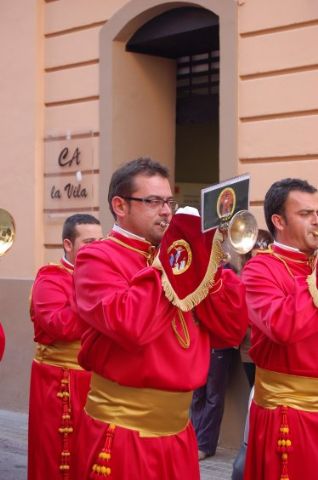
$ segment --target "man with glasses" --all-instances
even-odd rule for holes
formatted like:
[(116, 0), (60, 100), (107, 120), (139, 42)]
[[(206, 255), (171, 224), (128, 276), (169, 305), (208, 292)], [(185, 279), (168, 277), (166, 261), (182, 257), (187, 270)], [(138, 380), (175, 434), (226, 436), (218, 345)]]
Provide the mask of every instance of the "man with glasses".
[(167, 300), (163, 291), (160, 270), (151, 266), (158, 247), (177, 207), (170, 188), (167, 169), (147, 157), (131, 161), (115, 171), (111, 180), (108, 197), (110, 209), (115, 219), (115, 224), (107, 239), (88, 247), (78, 255), (75, 270), (75, 288), (79, 313), (87, 327), (82, 340), (79, 362), (84, 368), (92, 371), (91, 388), (80, 425), (77, 445), (76, 478), (84, 480), (106, 478), (121, 480), (148, 480), (199, 479), (198, 455), (195, 434), (189, 419), (189, 409), (193, 390), (205, 383), (212, 341), (218, 346), (239, 344), (247, 326), (239, 321), (245, 308), (241, 283), (232, 272), (219, 270), (217, 286), (212, 286), (205, 300), (197, 306), (195, 320), (191, 311), (183, 312)]

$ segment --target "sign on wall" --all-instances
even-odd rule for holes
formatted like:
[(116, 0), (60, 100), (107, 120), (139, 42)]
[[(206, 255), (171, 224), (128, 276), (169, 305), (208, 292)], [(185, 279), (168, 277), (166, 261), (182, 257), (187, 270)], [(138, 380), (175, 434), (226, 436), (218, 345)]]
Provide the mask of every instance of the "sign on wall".
[(45, 140), (44, 199), (44, 210), (50, 217), (54, 217), (56, 214), (96, 210), (98, 205), (98, 172), (96, 156), (94, 153), (94, 139), (91, 135), (80, 138), (50, 139)]

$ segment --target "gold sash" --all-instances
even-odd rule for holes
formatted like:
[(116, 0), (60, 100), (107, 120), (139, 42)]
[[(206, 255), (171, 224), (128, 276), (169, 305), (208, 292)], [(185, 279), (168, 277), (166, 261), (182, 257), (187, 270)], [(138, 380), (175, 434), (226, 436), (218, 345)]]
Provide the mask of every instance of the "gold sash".
[(275, 372), (257, 367), (256, 371), (255, 384), (254, 400), (256, 404), (265, 408), (273, 409), (279, 406), (287, 406), (299, 410), (314, 412), (318, 412), (318, 378), (301, 376)]
[(51, 345), (45, 345), (38, 343), (36, 347), (36, 351), (34, 360), (39, 363), (41, 363), (59, 367), (79, 370), (83, 370), (78, 363), (77, 357), (80, 349), (80, 341), (75, 341), (73, 342), (57, 342)]
[(102, 377), (94, 373), (92, 374), (91, 387), (86, 403), (85, 410), (91, 417), (104, 422), (129, 429), (138, 431), (141, 437), (156, 437), (176, 434), (185, 429), (189, 421), (189, 410), (192, 397), (192, 392), (176, 392), (166, 391), (148, 388), (138, 388), (123, 386)]

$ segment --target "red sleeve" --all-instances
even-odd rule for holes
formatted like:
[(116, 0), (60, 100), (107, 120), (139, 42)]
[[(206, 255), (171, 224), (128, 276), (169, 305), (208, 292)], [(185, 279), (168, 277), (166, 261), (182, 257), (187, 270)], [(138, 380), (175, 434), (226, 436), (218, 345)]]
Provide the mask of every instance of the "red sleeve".
[[(130, 279), (125, 278), (121, 267), (123, 260), (112, 257), (110, 253), (90, 245), (78, 253), (74, 275), (76, 298), (79, 314), (81, 318), (95, 329), (108, 336), (124, 347), (139, 346), (149, 343), (161, 334), (171, 320), (168, 313), (173, 311), (173, 308), (164, 296), (161, 284), (161, 273), (151, 267), (143, 268)], [(129, 253), (127, 253), (127, 262), (129, 263)]]
[(278, 266), (273, 262), (264, 262), (264, 259), (258, 260), (256, 256), (253, 260), (247, 263), (243, 271), (242, 278), (246, 288), (247, 302), (249, 309), (250, 320), (268, 337), (275, 342), (283, 344), (289, 344), (298, 342), (310, 336), (318, 333), (318, 310), (314, 305), (312, 298), (309, 293), (305, 275), (292, 277), (287, 271), (284, 266)]
[(78, 321), (75, 304), (73, 300), (72, 275), (56, 266), (48, 266), (40, 270), (34, 284), (32, 291), (32, 317), (34, 324), (36, 341), (41, 341), (41, 333), (43, 332), (50, 337), (51, 341), (70, 341), (77, 340), (81, 337), (82, 329)]
[(5, 347), (5, 336), (3, 328), (1, 324), (0, 325), (0, 360), (2, 359)]
[(216, 348), (222, 348), (239, 345), (245, 335), (248, 324), (248, 317), (246, 304), (244, 287), (238, 275), (231, 270), (220, 268), (216, 275), (214, 285), (207, 298), (196, 307), (196, 314), (200, 320), (209, 330), (211, 339), (212, 346)]

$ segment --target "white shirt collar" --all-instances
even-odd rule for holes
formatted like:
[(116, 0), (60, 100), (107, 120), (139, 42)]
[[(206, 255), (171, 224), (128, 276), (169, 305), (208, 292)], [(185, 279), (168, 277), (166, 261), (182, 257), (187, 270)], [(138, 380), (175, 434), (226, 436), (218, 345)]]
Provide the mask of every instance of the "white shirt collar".
[(70, 265), (73, 269), (74, 265), (72, 263), (67, 260), (65, 256), (63, 256), (63, 261), (68, 265)]
[(290, 251), (296, 252), (300, 252), (301, 251), (297, 248), (286, 245), (275, 240), (274, 240), (273, 244), (283, 249)]
[(129, 238), (137, 239), (142, 241), (146, 241), (145, 238), (142, 237), (138, 235), (132, 233), (124, 229), (117, 224), (114, 224), (113, 229), (115, 231)]

